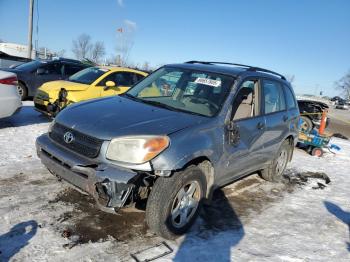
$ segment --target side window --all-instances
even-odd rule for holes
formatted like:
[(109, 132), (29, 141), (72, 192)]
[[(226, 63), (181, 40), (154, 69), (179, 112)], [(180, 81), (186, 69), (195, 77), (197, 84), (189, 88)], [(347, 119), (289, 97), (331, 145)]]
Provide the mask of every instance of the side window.
[(115, 82), (117, 85), (115, 78), (117, 73), (112, 73), (110, 74), (100, 81), (97, 85), (98, 86), (106, 86), (106, 82), (111, 81)]
[(63, 65), (58, 63), (49, 63), (51, 64), (47, 64), (41, 67), (42, 68), (45, 70), (44, 74), (49, 75), (62, 75), (63, 73)]
[(286, 95), (287, 105), (288, 109), (296, 108), (296, 102), (294, 96), (292, 92), (288, 86), (284, 86), (284, 88)]
[(268, 80), (264, 80), (263, 82), (264, 98), (264, 102), (265, 114), (286, 110), (286, 104), (283, 89), (282, 91), (282, 87), (279, 83), (272, 81)]
[(65, 64), (64, 66), (65, 70), (63, 71), (65, 71), (65, 75), (70, 76), (84, 69), (84, 67), (78, 65), (70, 64)]
[(232, 109), (233, 120), (237, 120), (246, 118), (250, 118), (259, 115), (259, 109), (257, 101), (259, 101), (258, 98), (258, 90), (259, 86), (258, 84), (258, 80), (248, 80), (243, 82), (233, 102)]
[(135, 74), (136, 78), (136, 82), (140, 81), (144, 78), (146, 77), (140, 74)]
[(132, 86), (134, 82), (133, 81), (133, 74), (128, 72), (120, 72), (122, 73), (117, 73), (115, 77), (115, 81), (118, 86)]
[(118, 86), (125, 86), (129, 87), (133, 85), (137, 82), (137, 79), (136, 74), (129, 72), (116, 72), (110, 74), (102, 80), (100, 82), (98, 85), (99, 86), (105, 86), (107, 81), (112, 81)]

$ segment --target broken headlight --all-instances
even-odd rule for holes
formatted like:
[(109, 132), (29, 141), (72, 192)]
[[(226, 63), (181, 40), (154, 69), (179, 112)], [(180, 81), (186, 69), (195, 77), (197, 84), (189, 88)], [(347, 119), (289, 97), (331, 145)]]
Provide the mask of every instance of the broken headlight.
[(116, 138), (111, 141), (107, 149), (106, 158), (112, 160), (129, 163), (136, 164), (141, 164), (146, 162), (152, 159), (158, 155), (163, 151), (169, 146), (170, 142), (169, 138), (166, 136), (135, 136), (131, 137), (126, 137)]

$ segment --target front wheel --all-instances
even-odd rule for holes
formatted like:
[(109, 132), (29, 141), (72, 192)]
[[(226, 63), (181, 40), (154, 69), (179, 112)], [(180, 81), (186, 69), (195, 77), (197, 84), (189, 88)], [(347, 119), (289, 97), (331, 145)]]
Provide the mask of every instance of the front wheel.
[(197, 166), (190, 166), (183, 171), (173, 174), (173, 176), (168, 178), (164, 177), (161, 177), (157, 179), (153, 187), (147, 202), (146, 213), (146, 220), (150, 229), (162, 237), (168, 239), (173, 239), (178, 236), (184, 234), (191, 226), (198, 215), (202, 200), (206, 194), (206, 180), (205, 176)]
[(284, 171), (285, 171), (287, 165), (292, 153), (293, 148), (289, 141), (285, 140), (282, 144), (280, 148), (277, 153), (277, 156), (267, 168), (261, 171), (261, 174), (262, 178), (268, 181), (273, 182), (278, 182), (282, 180)]

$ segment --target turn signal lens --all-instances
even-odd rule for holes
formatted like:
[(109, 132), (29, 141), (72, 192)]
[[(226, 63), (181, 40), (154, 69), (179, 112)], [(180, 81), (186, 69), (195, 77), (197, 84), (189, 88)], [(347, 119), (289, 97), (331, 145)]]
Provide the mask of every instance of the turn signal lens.
[(152, 159), (156, 156), (166, 148), (168, 147), (169, 143), (169, 141), (167, 137), (159, 137), (148, 140), (144, 145), (144, 147), (148, 152), (145, 156), (143, 160), (146, 162)]

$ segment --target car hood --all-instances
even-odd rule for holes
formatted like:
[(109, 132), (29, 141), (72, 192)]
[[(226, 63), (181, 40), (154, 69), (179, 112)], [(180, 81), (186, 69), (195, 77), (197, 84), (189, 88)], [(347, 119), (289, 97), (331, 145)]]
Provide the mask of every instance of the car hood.
[(167, 135), (190, 126), (199, 124), (204, 121), (208, 121), (208, 118), (176, 111), (172, 111), (162, 108), (129, 99), (125, 97), (115, 96), (106, 98), (90, 100), (85, 102), (75, 104), (60, 112), (56, 118), (57, 122), (65, 126), (91, 136), (106, 140), (110, 140), (116, 137), (134, 135)]
[(62, 88), (66, 89), (68, 91), (81, 91), (86, 90), (89, 86), (89, 85), (78, 83), (67, 81), (61, 80), (57, 80), (59, 81), (54, 81), (48, 82), (44, 84), (40, 87), (40, 90), (45, 91), (43, 92), (49, 93), (53, 91), (58, 91)]

